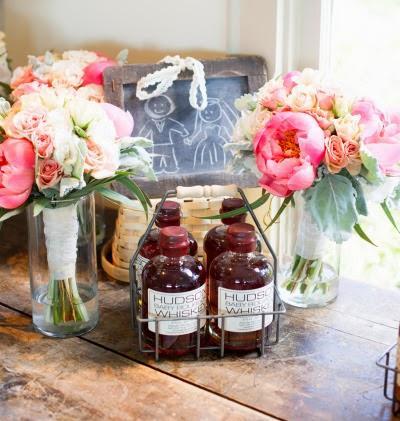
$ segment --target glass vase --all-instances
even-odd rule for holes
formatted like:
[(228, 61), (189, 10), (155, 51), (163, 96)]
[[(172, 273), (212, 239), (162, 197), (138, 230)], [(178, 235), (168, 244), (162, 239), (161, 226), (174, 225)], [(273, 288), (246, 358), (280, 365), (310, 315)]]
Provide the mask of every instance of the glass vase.
[(48, 336), (62, 338), (81, 335), (93, 329), (98, 321), (98, 302), (96, 246), (95, 211), (94, 195), (90, 195), (80, 199), (77, 203), (62, 202), (53, 208), (43, 210), (38, 216), (34, 216), (33, 205), (28, 208), (30, 281), (32, 300), (32, 318), (35, 329)]
[(322, 307), (334, 301), (338, 294), (340, 267), (340, 246), (330, 240), (320, 231), (311, 214), (304, 207), (304, 200), (299, 195), (296, 199), (295, 208), (290, 208), (279, 225), (279, 233), (282, 238), (279, 242), (278, 253), (279, 264), (278, 279), (279, 292), (284, 302), (293, 306), (305, 308), (314, 307)]

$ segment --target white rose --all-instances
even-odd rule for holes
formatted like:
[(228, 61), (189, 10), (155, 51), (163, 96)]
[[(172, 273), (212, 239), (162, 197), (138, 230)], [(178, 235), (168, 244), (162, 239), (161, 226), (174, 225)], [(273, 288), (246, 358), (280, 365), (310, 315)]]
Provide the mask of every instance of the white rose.
[(108, 117), (104, 117), (106, 118), (96, 119), (91, 121), (88, 126), (86, 130), (86, 134), (91, 140), (97, 144), (102, 145), (115, 144), (119, 150), (119, 142), (116, 142), (116, 133), (114, 125), (112, 121)]
[(268, 96), (268, 94), (273, 92), (279, 89), (284, 88), (283, 81), (283, 79), (279, 77), (278, 79), (272, 79), (262, 86), (259, 90), (257, 94), (258, 97), (261, 98)]
[(312, 110), (317, 104), (317, 99), (316, 90), (313, 86), (309, 85), (305, 85), (296, 85), (292, 90), (290, 94), (287, 99), (287, 105), (294, 111), (298, 111), (300, 112)]
[(303, 85), (312, 86), (316, 87), (321, 85), (322, 79), (321, 74), (319, 71), (309, 68), (305, 68), (301, 73), (300, 75), (294, 77), (293, 80), (299, 85)]
[(51, 74), (52, 85), (55, 87), (71, 87), (78, 88), (82, 83), (84, 74), (83, 70), (84, 66), (83, 64), (75, 61), (69, 60), (61, 60), (54, 63), (52, 67)]
[(55, 131), (53, 143), (54, 147), (53, 157), (63, 168), (64, 174), (68, 176), (71, 175), (77, 161), (79, 152), (79, 146), (80, 138), (78, 137), (70, 131), (66, 130), (59, 129)]
[(344, 116), (334, 120), (334, 125), (337, 135), (346, 141), (355, 140), (359, 137), (360, 133), (360, 128), (359, 124), (360, 116), (356, 115), (347, 114)]
[(94, 52), (89, 51), (85, 50), (68, 50), (70, 51), (66, 51), (62, 54), (62, 58), (65, 60), (70, 60), (80, 62), (83, 64), (87, 65), (96, 61), (99, 59), (98, 55)]
[(342, 95), (335, 95), (334, 102), (334, 107), (333, 107), (335, 115), (339, 117), (342, 117), (350, 113), (351, 105), (351, 103), (348, 98), (346, 98)]
[(67, 102), (66, 107), (70, 114), (74, 124), (80, 127), (85, 130), (87, 129), (91, 122), (98, 120), (109, 120), (105, 112), (101, 106), (97, 103), (89, 101), (85, 99), (79, 97), (75, 97)]

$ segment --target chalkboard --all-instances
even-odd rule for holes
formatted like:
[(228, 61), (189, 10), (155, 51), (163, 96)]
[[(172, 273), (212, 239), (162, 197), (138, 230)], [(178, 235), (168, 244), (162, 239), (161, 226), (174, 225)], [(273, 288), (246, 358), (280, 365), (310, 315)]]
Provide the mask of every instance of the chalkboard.
[(230, 139), (236, 121), (239, 115), (234, 106), (235, 99), (246, 93), (256, 91), (266, 82), (266, 65), (262, 58), (255, 56), (237, 56), (219, 60), (203, 61), (206, 77), (206, 86), (208, 98), (208, 104), (206, 110), (198, 111), (189, 105), (189, 90), (192, 73), (184, 72), (168, 91), (160, 96), (141, 101), (136, 96), (136, 83), (142, 77), (163, 67), (159, 65), (129, 65), (105, 69), (104, 82), (106, 100), (132, 113), (135, 123), (133, 135), (146, 137), (153, 140), (153, 167), (158, 179), (157, 183), (144, 180), (136, 180), (152, 197), (160, 197), (166, 190), (181, 185), (189, 186), (200, 184), (226, 184), (235, 183), (243, 187), (256, 186), (256, 180), (250, 176), (240, 176), (229, 174), (225, 169), (231, 158), (230, 153), (225, 151), (223, 147)]

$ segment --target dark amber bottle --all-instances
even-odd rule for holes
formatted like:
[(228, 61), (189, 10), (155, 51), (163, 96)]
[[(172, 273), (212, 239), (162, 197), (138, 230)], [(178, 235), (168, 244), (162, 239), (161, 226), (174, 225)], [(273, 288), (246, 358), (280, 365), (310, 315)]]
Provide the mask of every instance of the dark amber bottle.
[[(142, 276), (143, 285), (142, 302), (142, 318), (162, 318), (195, 317), (199, 315), (206, 316), (206, 280), (205, 271), (201, 263), (195, 258), (189, 255), (189, 241), (187, 231), (181, 227), (174, 226), (161, 229), (159, 243), (161, 254), (153, 258), (145, 265)], [(160, 354), (175, 356), (185, 354), (196, 346), (197, 319), (181, 320), (159, 321), (159, 348)], [(142, 329), (146, 344), (155, 345), (155, 336), (156, 329), (155, 322), (150, 322)], [(205, 319), (200, 324), (202, 328), (205, 324)]]
[[(227, 233), (227, 243), (229, 251), (223, 253), (216, 257), (211, 265), (209, 277), (209, 310), (211, 314), (234, 315), (244, 315), (225, 319), (225, 348), (240, 351), (250, 351), (260, 346), (262, 327), (262, 316), (252, 316), (253, 313), (269, 312), (273, 310), (274, 289), (273, 284), (273, 269), (268, 258), (257, 251), (257, 237), (253, 226), (245, 223), (237, 223), (229, 226)], [(219, 344), (221, 336), (222, 319), (211, 321), (209, 329), (212, 339)], [(272, 321), (272, 315), (265, 317), (265, 329)]]
[[(206, 267), (207, 273), (208, 275), (211, 264), (216, 257), (227, 250), (227, 230), (230, 225), (241, 222), (245, 222), (246, 214), (242, 214), (231, 218), (221, 219), (222, 224), (211, 229), (206, 235), (204, 241), (204, 253), (205, 253), (203, 261)], [(220, 214), (239, 209), (244, 206), (244, 201), (239, 198), (228, 198), (223, 200), (220, 210)]]
[[(142, 271), (147, 262), (152, 258), (160, 254), (159, 239), (160, 233), (160, 229), (169, 226), (180, 226), (181, 214), (181, 209), (179, 203), (168, 200), (164, 202), (155, 222), (156, 227), (151, 230), (142, 247), (136, 261), (136, 277), (139, 288), (141, 287), (142, 281)], [(190, 251), (190, 255), (196, 256), (198, 247), (197, 242), (190, 233), (189, 235)], [(155, 205), (157, 211), (159, 208), (160, 204)]]

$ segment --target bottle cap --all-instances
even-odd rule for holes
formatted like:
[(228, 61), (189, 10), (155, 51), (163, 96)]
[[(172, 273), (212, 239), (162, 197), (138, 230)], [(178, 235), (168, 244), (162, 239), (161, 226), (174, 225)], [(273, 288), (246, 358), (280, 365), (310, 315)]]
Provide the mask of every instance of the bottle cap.
[(234, 223), (228, 227), (227, 234), (227, 239), (229, 250), (236, 252), (248, 253), (256, 250), (257, 244), (257, 240), (256, 236), (255, 229), (251, 224), (243, 223)]
[[(170, 201), (166, 200), (163, 204), (159, 213), (156, 219), (156, 225), (160, 227), (173, 226), (180, 226), (180, 216), (181, 218), (180, 210), (180, 206), (178, 202)], [(160, 202), (156, 206), (156, 212), (160, 207)]]
[(187, 255), (189, 254), (189, 242), (188, 233), (185, 228), (178, 226), (170, 226), (161, 229), (160, 234), (159, 240), (159, 244), (162, 254), (169, 257), (177, 257)]
[[(224, 199), (221, 206), (220, 213), (221, 214), (235, 210), (240, 209), (240, 208), (245, 206), (243, 199), (239, 198), (227, 198), (225, 199)], [(240, 222), (245, 222), (246, 217), (246, 213), (243, 213), (243, 214), (228, 218), (224, 218), (221, 220), (223, 224), (228, 225), (229, 225)]]

